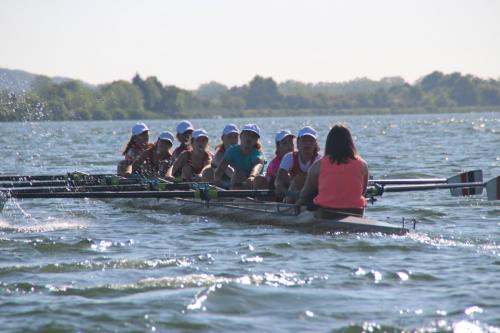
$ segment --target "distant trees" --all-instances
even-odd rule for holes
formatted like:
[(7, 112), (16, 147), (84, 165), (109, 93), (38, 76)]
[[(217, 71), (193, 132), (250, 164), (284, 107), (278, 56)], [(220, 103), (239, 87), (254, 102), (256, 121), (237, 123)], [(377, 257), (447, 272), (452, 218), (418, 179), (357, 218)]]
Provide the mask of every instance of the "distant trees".
[(172, 85), (164, 85), (154, 76), (143, 79), (138, 73), (130, 81), (117, 81), (95, 87), (90, 86), (80, 81), (70, 80), (59, 82), (44, 76), (37, 76), (32, 82), (29, 92), (0, 91), (0, 121), (43, 120), (61, 120), (165, 118), (218, 115), (222, 112), (227, 115), (240, 115), (242, 110), (248, 109), (259, 110), (315, 109), (326, 111), (344, 109), (379, 109), (424, 108), (428, 110), (445, 107), (482, 106), (500, 106), (500, 81), (491, 79), (487, 80), (459, 73), (444, 74), (435, 70), (412, 85), (407, 83), (400, 77), (390, 77), (375, 81), (364, 78), (342, 83), (320, 83), (314, 84), (295, 81), (288, 81), (278, 84), (271, 78), (257, 75), (248, 84), (231, 87), (215, 82), (204, 84), (194, 91), (184, 90)]

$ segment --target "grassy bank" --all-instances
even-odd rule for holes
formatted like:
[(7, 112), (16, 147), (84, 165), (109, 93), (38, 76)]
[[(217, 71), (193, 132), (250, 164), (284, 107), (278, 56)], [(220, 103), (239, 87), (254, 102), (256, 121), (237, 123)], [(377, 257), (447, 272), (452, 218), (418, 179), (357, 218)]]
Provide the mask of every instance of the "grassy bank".
[(491, 112), (500, 112), (500, 106), (492, 107), (464, 107), (442, 108), (403, 108), (399, 109), (387, 108), (368, 108), (346, 109), (295, 109), (291, 110), (275, 109), (253, 110), (229, 111), (192, 112), (187, 118), (220, 118), (273, 117), (313, 116), (344, 115), (377, 115), (400, 114), (426, 114), (449, 113)]

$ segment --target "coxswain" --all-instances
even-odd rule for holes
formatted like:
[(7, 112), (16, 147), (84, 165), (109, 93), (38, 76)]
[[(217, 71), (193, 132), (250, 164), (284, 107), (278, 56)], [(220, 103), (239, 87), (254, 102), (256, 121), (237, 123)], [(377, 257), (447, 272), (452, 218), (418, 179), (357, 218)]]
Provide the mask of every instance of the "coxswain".
[(297, 196), (304, 185), (309, 168), (317, 161), (321, 158), (319, 151), (319, 146), (317, 140), (317, 133), (315, 129), (309, 126), (305, 126), (299, 130), (297, 138), (297, 151), (290, 152), (283, 156), (276, 176), (275, 187), (275, 191), (277, 198), (285, 198), (285, 203), (293, 203), (297, 200)]
[(207, 176), (203, 174), (205, 170), (210, 167), (212, 159), (212, 154), (209, 149), (209, 143), (208, 133), (203, 129), (198, 129), (192, 132), (191, 145), (190, 143), (191, 148), (182, 152), (174, 162), (173, 165), (168, 172), (166, 179), (175, 180), (173, 175), (177, 175), (179, 170), (183, 181), (190, 182), (207, 181)]
[(335, 125), (330, 131), (327, 137), (324, 157), (313, 165), (309, 170), (306, 181), (296, 205), (311, 205), (311, 200), (316, 208), (315, 216), (319, 218), (341, 218), (347, 215), (363, 216), (367, 201), (364, 196), (368, 181), (368, 168), (366, 162), (361, 158), (356, 149), (349, 129), (342, 125)]
[(261, 174), (265, 161), (262, 145), (260, 141), (260, 128), (254, 124), (248, 124), (243, 127), (240, 136), (240, 144), (233, 145), (225, 151), (223, 158), (215, 172), (214, 182), (218, 185), (223, 187), (222, 180), (223, 176), (226, 172), (229, 165), (234, 169), (234, 173), (231, 179), (231, 188), (259, 189), (267, 188), (267, 181)]

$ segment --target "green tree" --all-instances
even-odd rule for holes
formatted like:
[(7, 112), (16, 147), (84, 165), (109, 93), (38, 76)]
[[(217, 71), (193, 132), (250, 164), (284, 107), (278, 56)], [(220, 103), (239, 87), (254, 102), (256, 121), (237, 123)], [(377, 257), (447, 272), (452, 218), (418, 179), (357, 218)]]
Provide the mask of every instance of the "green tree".
[(280, 108), (282, 105), (282, 100), (283, 98), (278, 89), (276, 82), (271, 78), (264, 78), (260, 76), (255, 76), (249, 84), (248, 94), (246, 99), (247, 107), (256, 109), (269, 108)]
[(454, 82), (450, 92), (450, 97), (460, 106), (468, 106), (477, 105), (478, 101), (478, 94), (477, 89), (469, 77), (461, 77), (451, 82)]

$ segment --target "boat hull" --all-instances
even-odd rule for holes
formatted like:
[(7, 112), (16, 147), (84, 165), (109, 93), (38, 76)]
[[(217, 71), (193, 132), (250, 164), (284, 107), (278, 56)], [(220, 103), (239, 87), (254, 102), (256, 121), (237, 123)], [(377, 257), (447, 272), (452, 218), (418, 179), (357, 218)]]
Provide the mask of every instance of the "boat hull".
[(246, 224), (264, 224), (297, 229), (312, 232), (365, 232), (391, 234), (402, 235), (408, 233), (408, 229), (387, 222), (352, 216), (334, 219), (315, 218), (313, 211), (304, 211), (297, 214), (288, 207), (279, 209), (281, 205), (249, 199), (215, 200), (208, 202), (200, 200), (178, 199), (106, 199), (106, 201), (125, 200), (127, 207), (133, 206), (154, 209), (159, 209), (181, 214), (214, 217)]

